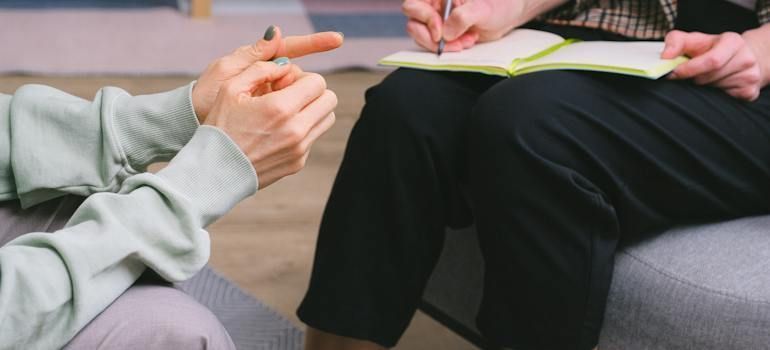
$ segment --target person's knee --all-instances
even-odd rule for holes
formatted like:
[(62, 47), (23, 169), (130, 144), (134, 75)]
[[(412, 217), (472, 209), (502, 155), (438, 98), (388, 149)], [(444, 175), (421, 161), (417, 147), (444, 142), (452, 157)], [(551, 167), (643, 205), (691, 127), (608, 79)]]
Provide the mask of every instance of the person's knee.
[(380, 83), (367, 90), (365, 95), (366, 101), (359, 123), (365, 123), (375, 126), (371, 129), (397, 138), (406, 135), (414, 135), (420, 137), (432, 132), (442, 117), (447, 117), (432, 112), (437, 110), (438, 104), (446, 104), (449, 97), (445, 95), (445, 84), (450, 83), (445, 73), (408, 69), (399, 69), (390, 74)]
[(571, 133), (570, 126), (577, 118), (581, 118), (581, 92), (573, 90), (576, 80), (583, 79), (573, 72), (544, 72), (520, 76), (503, 82), (493, 87), (482, 95), (474, 108), (468, 131), (471, 142), (471, 155), (475, 152), (492, 152), (502, 145), (537, 153), (555, 148), (565, 144)]
[(167, 286), (141, 285), (132, 287), (96, 318), (72, 340), (66, 349), (102, 349), (113, 348), (162, 349), (235, 349), (232, 341), (223, 326), (211, 312), (182, 291)]

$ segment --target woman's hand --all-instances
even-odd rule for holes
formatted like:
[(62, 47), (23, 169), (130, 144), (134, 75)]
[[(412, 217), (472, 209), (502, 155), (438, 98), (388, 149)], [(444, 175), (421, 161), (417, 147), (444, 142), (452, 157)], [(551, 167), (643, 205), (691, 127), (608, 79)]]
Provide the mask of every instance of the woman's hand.
[(665, 48), (661, 56), (665, 59), (669, 59), (684, 55), (691, 56), (691, 60), (679, 66), (669, 75), (668, 79), (691, 79), (698, 85), (710, 85), (720, 88), (733, 97), (749, 101), (757, 99), (763, 86), (767, 85), (766, 63), (760, 62), (759, 57), (767, 58), (759, 55), (759, 49), (743, 35), (731, 32), (715, 35), (692, 32), (672, 31), (665, 38)]
[(258, 62), (249, 66), (244, 71), (222, 84), (218, 95), (205, 124), (220, 128), (237, 144), (250, 160), (258, 176), (260, 188), (264, 188), (284, 177), (300, 171), (304, 166), (312, 144), (334, 124), (335, 117), (333, 112), (337, 104), (336, 94), (326, 88), (326, 82), (320, 75), (311, 73), (302, 73), (289, 85), (280, 90), (261, 95), (259, 91), (266, 85), (280, 81), (294, 70), (291, 64), (280, 66), (270, 62)]
[[(220, 58), (211, 63), (199, 78), (193, 89), (192, 98), (194, 108), (200, 122), (204, 123), (216, 99), (222, 84), (242, 72), (256, 62), (268, 61), (278, 57), (285, 57), (294, 58), (335, 49), (341, 46), (344, 38), (341, 33), (333, 32), (325, 32), (302, 36), (294, 36), (283, 38), (279, 27), (271, 26), (266, 32), (263, 39), (254, 44), (241, 47), (230, 54)], [(273, 89), (278, 90), (291, 84), (302, 72), (297, 66), (291, 65), (293, 71), (286, 75), (282, 80), (273, 82), (272, 86), (262, 86), (262, 93)]]
[(437, 51), (439, 40), (443, 37), (446, 42), (445, 51), (458, 51), (469, 48), (480, 42), (493, 41), (499, 39), (515, 28), (543, 13), (566, 1), (560, 0), (453, 0), (453, 9), (445, 24), (442, 17), (445, 0), (405, 0), (402, 6), (403, 13), (408, 17), (407, 31), (419, 45), (431, 51)]

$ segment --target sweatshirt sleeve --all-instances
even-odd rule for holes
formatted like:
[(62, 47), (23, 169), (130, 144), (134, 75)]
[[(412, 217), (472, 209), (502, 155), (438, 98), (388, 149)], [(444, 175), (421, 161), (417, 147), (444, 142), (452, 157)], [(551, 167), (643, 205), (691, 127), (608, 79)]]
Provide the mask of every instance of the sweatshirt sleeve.
[(62, 347), (82, 328), (130, 286), (148, 266), (170, 282), (188, 279), (205, 264), (209, 255), (209, 237), (204, 227), (228, 211), (238, 202), (257, 191), (256, 175), (248, 159), (226, 135), (216, 128), (204, 126), (198, 129), (192, 138), (167, 167), (155, 174), (145, 173), (132, 176), (123, 181), (116, 193), (104, 192), (89, 196), (62, 230), (52, 233), (29, 233), (10, 242), (0, 250), (0, 349), (50, 349)]
[(144, 171), (152, 162), (169, 160), (189, 141), (198, 126), (191, 99), (192, 84), (165, 93), (133, 96), (118, 88), (108, 87), (101, 89), (91, 102), (49, 87), (40, 85), (26, 85), (18, 89), (12, 97), (4, 96), (0, 101), (0, 119), (7, 134), (0, 155), (0, 200), (18, 198), (25, 207), (69, 193), (86, 196), (98, 192), (116, 192), (126, 178)]
[(15, 186), (10, 165), (10, 130), (9, 111), (11, 99), (11, 95), (0, 94), (0, 201), (16, 198)]

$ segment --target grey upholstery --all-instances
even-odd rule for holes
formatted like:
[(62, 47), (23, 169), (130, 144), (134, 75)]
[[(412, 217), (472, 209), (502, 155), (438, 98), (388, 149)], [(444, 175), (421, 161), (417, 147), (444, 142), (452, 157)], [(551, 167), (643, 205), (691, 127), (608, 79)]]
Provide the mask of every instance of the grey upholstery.
[[(615, 271), (599, 346), (601, 350), (672, 349), (722, 350), (727, 349), (770, 349), (770, 216), (742, 219), (724, 223), (677, 229), (625, 247), (617, 254)], [(448, 233), (447, 247), (424, 295), (424, 310), (483, 347), (488, 347), (478, 334), (473, 323), (481, 292), (481, 278), (483, 266), (475, 235), (472, 230)]]

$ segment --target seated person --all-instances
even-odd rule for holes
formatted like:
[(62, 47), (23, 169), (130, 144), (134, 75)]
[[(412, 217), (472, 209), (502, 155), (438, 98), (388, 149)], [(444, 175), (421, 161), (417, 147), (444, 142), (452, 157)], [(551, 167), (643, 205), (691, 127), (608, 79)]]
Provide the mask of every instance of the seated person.
[(447, 39), (446, 51), (464, 50), (480, 42), (495, 40), (521, 25), (585, 40), (666, 40), (662, 58), (692, 57), (664, 79), (656, 81), (616, 74), (563, 70), (528, 74), (509, 79), (478, 74), (399, 69), (366, 93), (366, 104), (353, 131), (323, 217), (310, 287), (297, 314), (309, 327), (307, 349), (380, 349), (394, 346), (409, 324), (442, 249), (445, 227), (463, 227), (475, 223), (485, 261), (484, 290), (477, 325), (489, 342), (512, 349), (593, 349), (597, 344), (618, 245), (678, 225), (710, 222), (770, 213), (770, 23), (770, 0), (659, 1), (535, 0), (459, 0), (444, 23), (441, 0), (406, 0), (403, 4), (411, 36), (426, 49), (435, 52), (440, 38)]
[[(304, 72), (287, 59), (340, 47), (343, 39), (339, 32), (282, 38), (279, 28), (271, 26), (259, 43), (243, 47), (211, 64), (196, 82), (169, 92), (135, 97), (117, 88), (103, 88), (91, 102), (42, 85), (21, 86), (13, 96), (0, 94), (0, 245), (0, 349), (97, 349), (233, 349), (231, 339), (209, 311), (167, 283), (188, 279), (203, 267), (209, 256), (209, 237), (204, 227), (229, 211), (237, 202), (303, 167), (312, 143), (333, 125), (337, 100), (320, 75)], [(170, 164), (155, 175), (144, 171), (150, 163), (170, 160)]]

